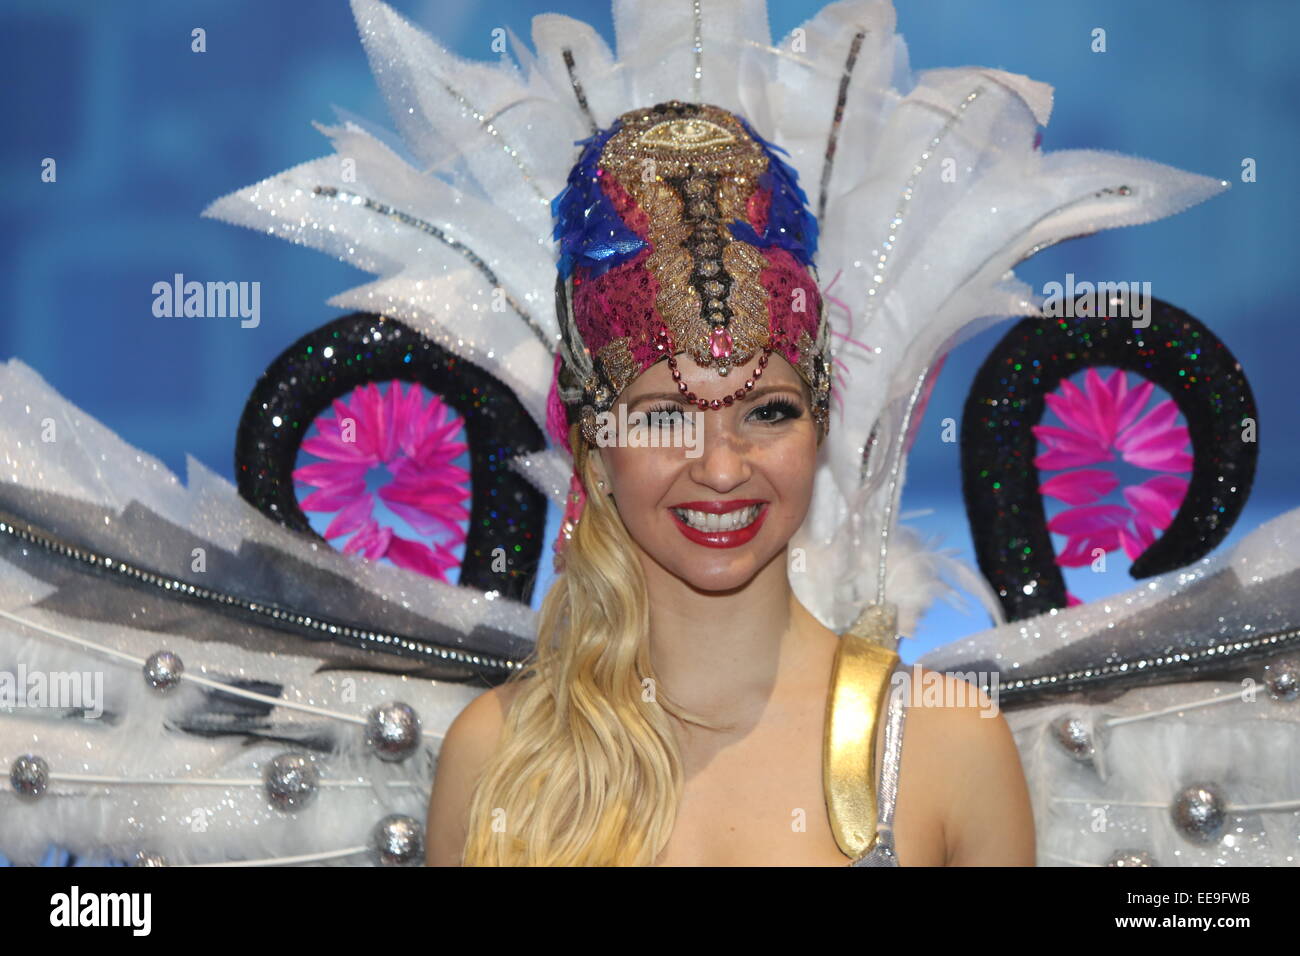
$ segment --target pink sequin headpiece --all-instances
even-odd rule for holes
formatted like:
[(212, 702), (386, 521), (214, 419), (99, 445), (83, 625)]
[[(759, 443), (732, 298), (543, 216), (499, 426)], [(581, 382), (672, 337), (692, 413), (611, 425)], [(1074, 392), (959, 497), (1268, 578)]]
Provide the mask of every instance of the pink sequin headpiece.
[(735, 372), (736, 389), (718, 401), (696, 398), (673, 368), (679, 391), (702, 409), (726, 407), (753, 388), (772, 351), (784, 355), (811, 387), (814, 419), (824, 435), (828, 424), (830, 369), (828, 325), (814, 265), (818, 229), (794, 170), (779, 158), (780, 148), (761, 139), (742, 117), (716, 106), (673, 101), (623, 114), (607, 129), (590, 136), (565, 188), (552, 203), (560, 249), (557, 304), (563, 339), (553, 394), (573, 411), (587, 441), (594, 445), (597, 413), (609, 410), (623, 389), (655, 362), (683, 352), (725, 377)]

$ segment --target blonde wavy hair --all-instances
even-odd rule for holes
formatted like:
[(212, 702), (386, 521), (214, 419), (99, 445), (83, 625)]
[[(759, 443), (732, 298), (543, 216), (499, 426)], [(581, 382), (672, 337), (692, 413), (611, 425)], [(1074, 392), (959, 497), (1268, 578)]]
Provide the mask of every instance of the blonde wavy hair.
[(669, 716), (704, 727), (719, 728), (671, 702), (656, 681), (649, 658), (649, 610), (645, 579), (630, 536), (611, 498), (597, 489), (592, 457), (575, 426), (570, 432), (576, 470), (588, 493), (584, 511), (564, 552), (564, 568), (542, 602), (536, 651), (509, 682), (523, 682), (506, 718), (499, 745), (482, 770), (470, 803), (468, 836), (461, 858), (462, 865), (651, 865), (672, 834), (683, 783), (682, 760)]

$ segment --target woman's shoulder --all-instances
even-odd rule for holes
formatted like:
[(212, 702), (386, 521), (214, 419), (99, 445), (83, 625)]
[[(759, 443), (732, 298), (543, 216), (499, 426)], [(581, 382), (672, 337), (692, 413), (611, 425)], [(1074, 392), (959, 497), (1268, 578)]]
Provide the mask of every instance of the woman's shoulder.
[(907, 712), (904, 739), (916, 749), (922, 749), (935, 760), (950, 768), (957, 764), (978, 763), (987, 758), (1004, 736), (1009, 737), (1009, 730), (996, 702), (971, 681), (962, 676), (930, 670), (919, 665), (900, 665), (896, 673), (893, 692), (901, 694)]
[(997, 702), (965, 675), (933, 670), (918, 664), (907, 665), (900, 663), (893, 674), (894, 687), (905, 693), (905, 702), (909, 707), (931, 712), (942, 710), (948, 711), (947, 721), (972, 720), (982, 715), (986, 717), (997, 712)]
[(450, 865), (458, 860), (467, 835), (467, 815), (472, 794), (480, 773), (498, 745), (507, 714), (520, 688), (520, 682), (513, 681), (485, 691), (470, 701), (450, 724), (441, 742), (430, 802), (427, 826), (428, 843), (426, 860), (430, 865)]
[(516, 696), (531, 678), (513, 680), (484, 691), (468, 703), (453, 721), (444, 738), (444, 748), (450, 743), (454, 745), (464, 742), (473, 743), (495, 743)]
[(943, 673), (915, 665), (898, 669), (905, 676), (898, 689), (905, 694), (906, 714), (900, 795), (910, 782), (912, 794), (924, 793), (933, 800), (932, 812), (941, 815), (949, 864), (1004, 865), (1033, 865), (1033, 826), (1028, 794), (1014, 737), (996, 701), (963, 675)]

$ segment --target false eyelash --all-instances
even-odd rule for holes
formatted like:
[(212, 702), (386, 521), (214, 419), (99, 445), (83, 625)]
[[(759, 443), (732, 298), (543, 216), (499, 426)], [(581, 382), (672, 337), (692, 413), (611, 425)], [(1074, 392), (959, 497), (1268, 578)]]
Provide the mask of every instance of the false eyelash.
[(645, 410), (649, 414), (655, 413), (666, 414), (680, 413), (684, 414), (685, 410), (680, 404), (662, 403)]
[[(775, 397), (758, 406), (753, 410), (773, 410), (782, 413), (785, 417), (776, 421), (780, 421), (799, 418), (803, 413), (801, 407), (788, 398)], [(685, 414), (686, 410), (680, 404), (662, 403), (644, 410), (648, 414), (656, 413), (665, 414), (672, 414), (676, 413)]]
[(788, 398), (775, 397), (756, 408), (755, 411), (760, 411), (774, 410), (782, 413), (784, 417), (767, 423), (775, 424), (780, 421), (790, 420), (799, 418), (803, 413), (801, 407)]

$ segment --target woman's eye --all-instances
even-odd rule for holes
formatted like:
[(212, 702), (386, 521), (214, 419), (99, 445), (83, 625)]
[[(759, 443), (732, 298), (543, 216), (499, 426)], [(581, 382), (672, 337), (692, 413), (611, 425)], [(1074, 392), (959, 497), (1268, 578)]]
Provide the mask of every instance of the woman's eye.
[(653, 422), (664, 424), (677, 425), (682, 421), (683, 413), (680, 406), (672, 405), (663, 405), (652, 408), (648, 410), (649, 415), (656, 415), (658, 419), (649, 419)]
[(775, 398), (754, 409), (751, 413), (757, 420), (762, 422), (773, 423), (788, 419), (794, 419), (803, 415), (800, 407), (788, 399)]

